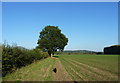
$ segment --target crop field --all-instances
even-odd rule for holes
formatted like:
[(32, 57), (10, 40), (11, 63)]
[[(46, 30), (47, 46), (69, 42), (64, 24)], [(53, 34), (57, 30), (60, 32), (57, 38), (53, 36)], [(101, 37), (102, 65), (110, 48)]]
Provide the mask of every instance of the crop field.
[[(61, 55), (54, 57), (53, 57), (38, 61), (32, 64), (25, 67), (23, 67), (14, 72), (3, 77), (3, 81), (118, 81), (118, 55), (90, 55), (84, 54), (86, 55)], [(57, 72), (56, 73), (52, 71), (55, 67), (57, 70)]]
[(118, 79), (118, 55), (65, 55), (60, 57), (61, 62), (66, 70), (67, 70), (72, 79), (78, 81), (78, 80), (81, 81), (81, 80), (84, 81), (111, 81), (109, 80), (114, 81), (112, 80), (117, 81)]

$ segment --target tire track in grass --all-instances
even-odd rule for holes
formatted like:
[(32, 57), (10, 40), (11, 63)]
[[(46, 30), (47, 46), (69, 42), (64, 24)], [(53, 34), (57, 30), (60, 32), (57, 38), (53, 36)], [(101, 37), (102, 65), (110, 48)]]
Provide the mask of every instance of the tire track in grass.
[[(27, 66), (24, 68), (25, 70), (21, 72), (20, 76), (21, 78), (22, 79), (17, 79), (19, 82), (19, 80), (22, 81), (30, 81), (43, 80), (42, 77), (43, 79), (43, 75), (45, 71), (47, 68), (45, 66), (49, 64), (46, 64), (52, 60), (49, 58), (45, 59), (44, 59), (40, 61), (37, 61), (33, 63), (30, 65), (29, 64), (27, 68)], [(21, 69), (17, 71), (19, 72), (24, 69), (21, 68)], [(36, 75), (36, 72), (40, 72), (38, 73)], [(17, 76), (16, 76), (17, 78), (19, 77)], [(44, 63), (44, 64), (43, 65), (43, 63)], [(36, 64), (36, 65), (35, 66), (35, 64)], [(29, 68), (29, 69), (28, 70), (28, 68)], [(27, 71), (27, 72), (26, 73), (26, 71)], [(40, 77), (40, 78), (39, 79), (39, 77)]]
[[(88, 64), (89, 62), (92, 62), (92, 64), (90, 64), (90, 65), (98, 68), (104, 71), (107, 71), (113, 74), (115, 74), (118, 75), (118, 68), (115, 69), (115, 68), (113, 68), (113, 66), (115, 67), (118, 66), (118, 64), (117, 65), (116, 64), (113, 65), (112, 63), (111, 65), (109, 64), (109, 66), (108, 66), (108, 62), (106, 61), (107, 63), (105, 64), (105, 63), (104, 63), (105, 61), (103, 63), (102, 60), (99, 60), (98, 59), (96, 60), (96, 59), (90, 59), (89, 61), (88, 59), (84, 59), (82, 58), (82, 59), (81, 58), (78, 59), (78, 58), (74, 58), (75, 60), (80, 61), (80, 60), (84, 60), (84, 63), (86, 61), (87, 63), (84, 64)], [(100, 66), (96, 65), (94, 63), (96, 63), (99, 64)], [(116, 66), (114, 66), (114, 65), (116, 65)], [(108, 68), (111, 68), (111, 69)], [(113, 69), (111, 70), (111, 69)], [(97, 60), (98, 60), (98, 61)], [(83, 62), (82, 62), (83, 63)], [(106, 64), (107, 64), (107, 65)], [(113, 71), (114, 70), (114, 71)]]
[[(109, 79), (111, 79), (111, 80), (115, 80), (115, 79), (118, 80), (118, 75), (116, 75), (116, 74), (109, 71), (97, 67), (95, 66), (92, 66), (88, 64), (82, 63), (83, 64), (89, 67), (91, 69), (93, 68), (94, 70), (96, 70), (95, 72), (103, 76), (105, 76), (108, 77)], [(79, 63), (79, 61), (76, 61), (77, 62)], [(97, 69), (99, 72), (97, 72)], [(75, 60), (74, 60), (75, 61)], [(81, 63), (81, 62), (80, 62)], [(99, 64), (98, 64), (99, 65)], [(99, 73), (100, 72), (100, 73)]]
[[(47, 70), (48, 72), (50, 68), (51, 67), (47, 68), (49, 65), (50, 64), (54, 61), (50, 58), (46, 58), (46, 59), (41, 60), (33, 63), (25, 67), (21, 68), (14, 72), (10, 74), (3, 78), (3, 81), (42, 81), (47, 80), (45, 78), (49, 75), (45, 74)], [(45, 75), (45, 77), (42, 76)]]
[[(90, 71), (85, 68), (79, 66), (73, 62), (68, 62), (71, 64), (77, 68), (75, 69), (79, 69), (80, 73), (82, 74), (81, 77), (86, 81), (96, 81), (96, 78), (94, 77), (98, 76), (98, 75)], [(101, 80), (103, 79), (102, 77)], [(68, 58), (67, 60), (69, 60)], [(79, 74), (79, 73), (78, 72), (78, 74)], [(82, 77), (82, 75), (83, 75), (83, 76)]]
[[(87, 79), (86, 81), (92, 81), (105, 80), (106, 81), (106, 79), (105, 79), (101, 76), (100, 76), (97, 74), (91, 71), (85, 67), (81, 65), (79, 65), (72, 61), (71, 64), (75, 66), (83, 72), (81, 73), (85, 73), (84, 74)], [(97, 78), (96, 79), (96, 77), (97, 77)]]
[(106, 76), (110, 79), (108, 80), (118, 80), (118, 76), (116, 76), (116, 75), (111, 73), (107, 71), (104, 71), (102, 70), (91, 66), (83, 63), (81, 63), (72, 59), (71, 61), (72, 61), (81, 65), (90, 69), (91, 70), (92, 70), (97, 73), (104, 75), (102, 76)]
[[(70, 69), (72, 68), (68, 68), (71, 66), (65, 65), (64, 65), (66, 70), (72, 78), (73, 81), (79, 80), (83, 80), (79, 78), (76, 74), (77, 73), (75, 73)], [(65, 63), (65, 62), (64, 61), (64, 63)]]
[(53, 65), (49, 65), (49, 66), (46, 70), (45, 74), (43, 76), (44, 78), (47, 77), (52, 66)]
[(47, 61), (42, 64), (40, 62), (41, 66), (39, 67), (37, 67), (39, 68), (34, 71), (37, 73), (33, 73), (34, 77), (37, 77), (33, 79), (36, 81), (36, 80), (45, 81), (47, 79), (47, 75), (50, 73), (46, 74), (46, 71), (49, 72), (48, 69), (49, 71), (50, 67), (49, 65), (54, 61), (50, 58), (47, 59), (49, 60), (45, 60)]
[(52, 81), (53, 79), (52, 75), (52, 71), (55, 61), (53, 58), (51, 58), (52, 60), (51, 64), (50, 62), (49, 65), (46, 71), (45, 72), (44, 76), (43, 74), (43, 79), (48, 81)]
[[(46, 72), (49, 68), (48, 66), (49, 64), (52, 63), (53, 60), (51, 58), (48, 58), (44, 60), (42, 62), (41, 61), (39, 61), (39, 64), (35, 65), (33, 69), (33, 66), (31, 67), (31, 72), (29, 72), (30, 74), (27, 75), (29, 76), (28, 78), (27, 81), (31, 81), (32, 80), (32, 81), (45, 81), (46, 79), (48, 77), (46, 76)], [(32, 78), (31, 80), (30, 78)], [(26, 81), (26, 79), (24, 79)], [(31, 74), (31, 76), (30, 75)], [(35, 69), (34, 68), (35, 68)], [(49, 73), (48, 74), (49, 74)], [(32, 77), (31, 77), (32, 76)], [(45, 77), (44, 76), (45, 76)]]
[[(84, 80), (83, 76), (82, 76), (77, 72), (70, 66), (69, 67), (79, 78), (83, 81), (89, 81), (85, 79)], [(76, 80), (74, 81), (78, 81), (80, 80)]]
[[(45, 63), (47, 64), (43, 66), (43, 69), (42, 67), (40, 71), (43, 72), (38, 76), (42, 78), (41, 79), (40, 81), (52, 81), (52, 68), (54, 64), (55, 60), (50, 57), (50, 61)], [(39, 72), (39, 71), (38, 70), (38, 72)]]
[(89, 81), (100, 81), (98, 80), (102, 81), (100, 80), (105, 81), (107, 80), (104, 78), (104, 77), (97, 73), (93, 71), (88, 68), (86, 68), (86, 67), (75, 62), (71, 61), (73, 65), (74, 65), (80, 69), (81, 69), (82, 73), (86, 73), (86, 75), (89, 79)]
[[(54, 71), (53, 73), (54, 81), (73, 81), (72, 80), (69, 75), (62, 65), (59, 59), (57, 58), (53, 58), (56, 59), (56, 64), (55, 62), (54, 68), (58, 69), (57, 70), (56, 74)], [(72, 83), (74, 82), (70, 82)]]
[[(67, 61), (67, 65), (65, 65), (66, 70), (69, 70), (69, 74), (71, 75), (73, 80), (76, 81), (84, 81), (87, 80), (83, 78), (82, 75), (81, 75), (77, 72), (75, 71), (77, 70), (72, 69), (74, 68), (70, 66), (72, 65), (68, 62), (69, 61), (63, 60), (65, 64)], [(73, 64), (72, 66), (74, 66)], [(63, 59), (63, 58), (62, 57), (62, 59)]]

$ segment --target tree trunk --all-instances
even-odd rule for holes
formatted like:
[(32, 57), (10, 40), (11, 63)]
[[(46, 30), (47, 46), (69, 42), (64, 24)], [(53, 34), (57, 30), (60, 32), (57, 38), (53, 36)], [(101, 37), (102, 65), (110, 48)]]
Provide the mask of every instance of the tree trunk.
[(52, 52), (48, 51), (49, 56), (51, 57), (51, 53)]
[(54, 51), (52, 54), (54, 55)]

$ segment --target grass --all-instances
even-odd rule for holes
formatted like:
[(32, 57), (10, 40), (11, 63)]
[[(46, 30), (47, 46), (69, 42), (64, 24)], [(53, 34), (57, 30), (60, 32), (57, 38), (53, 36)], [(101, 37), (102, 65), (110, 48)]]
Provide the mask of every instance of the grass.
[[(91, 79), (91, 81), (95, 80), (99, 81), (104, 80), (106, 81), (113, 80), (115, 81), (119, 79), (117, 78), (118, 72), (118, 55), (64, 55), (60, 56), (60, 59), (63, 65), (74, 80), (80, 80), (82, 79), (75, 79), (75, 77), (71, 75), (73, 75), (77, 72), (80, 76), (81, 75), (82, 78), (83, 78), (82, 80), (86, 80), (85, 79), (90, 81)], [(70, 72), (70, 67), (74, 70), (73, 72), (72, 69)], [(75, 73), (74, 71), (77, 71)]]
[[(32, 64), (25, 67), (23, 67), (20, 69), (19, 69), (11, 74), (9, 74), (4, 77), (3, 76), (3, 81), (54, 81), (53, 71), (54, 65), (58, 62), (55, 60), (60, 60), (60, 61), (62, 64), (63, 65), (62, 68), (66, 68), (65, 69), (69, 75), (72, 79), (74, 81), (117, 81), (118, 79), (117, 74), (118, 76), (118, 55), (54, 55), (54, 58), (49, 58), (35, 62)], [(65, 71), (61, 72), (64, 73), (64, 72)], [(62, 75), (61, 73), (60, 77)], [(58, 59), (55, 59), (56, 58)], [(58, 70), (59, 72), (59, 69)], [(58, 77), (59, 79), (59, 76)]]
[(109, 55), (105, 56), (107, 55), (103, 56), (105, 55), (97, 56), (99, 55), (73, 55), (69, 56), (65, 55), (67, 56), (63, 56), (63, 58), (73, 59), (73, 60), (84, 63), (89, 65), (94, 66), (98, 68), (100, 68), (104, 70), (111, 71), (109, 72), (116, 73), (117, 75), (118, 71), (118, 55), (113, 56)]
[(51, 81), (52, 79), (52, 72), (51, 72), (53, 64), (55, 63), (55, 60), (51, 58), (46, 58), (48, 59), (41, 60), (34, 63), (25, 67), (23, 67), (20, 69), (19, 69), (13, 73), (5, 76), (4, 78), (3, 76), (3, 81)]

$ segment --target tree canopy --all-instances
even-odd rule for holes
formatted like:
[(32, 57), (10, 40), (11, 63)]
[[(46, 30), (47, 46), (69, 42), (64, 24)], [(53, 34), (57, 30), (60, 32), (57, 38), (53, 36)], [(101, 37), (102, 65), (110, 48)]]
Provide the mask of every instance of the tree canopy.
[(112, 46), (106, 47), (102, 50), (104, 50), (104, 54), (120, 54), (120, 45), (114, 45)]
[(40, 33), (40, 34), (37, 44), (39, 45), (37, 47), (43, 50), (44, 51), (48, 52), (48, 53), (51, 57), (51, 54), (54, 54), (54, 52), (58, 51), (56, 50), (63, 51), (65, 46), (66, 46), (68, 42), (68, 37), (67, 39), (65, 35), (61, 33), (61, 30), (57, 27), (59, 26), (46, 26)]

